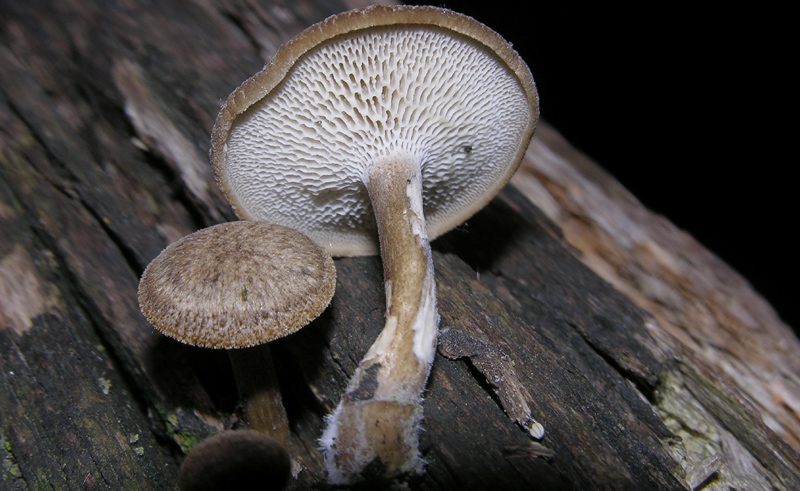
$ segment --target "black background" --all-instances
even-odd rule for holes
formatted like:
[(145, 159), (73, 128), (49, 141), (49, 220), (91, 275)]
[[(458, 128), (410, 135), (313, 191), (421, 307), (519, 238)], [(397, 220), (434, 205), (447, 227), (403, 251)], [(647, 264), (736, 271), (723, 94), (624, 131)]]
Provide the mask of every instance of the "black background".
[(627, 8), (608, 6), (605, 1), (577, 6), (567, 3), (453, 1), (440, 5), (472, 16), (505, 36), (529, 64), (539, 91), (542, 117), (623, 184), (650, 209), (664, 215), (743, 275), (776, 309), (783, 320), (796, 329), (800, 326), (795, 298), (798, 292), (795, 234), (798, 207), (793, 198), (799, 193), (792, 168), (797, 167), (798, 155), (784, 151), (797, 123), (790, 106), (788, 84), (797, 78), (789, 72), (797, 63), (797, 52), (789, 42), (788, 12), (765, 12), (756, 6), (741, 10), (668, 4)]

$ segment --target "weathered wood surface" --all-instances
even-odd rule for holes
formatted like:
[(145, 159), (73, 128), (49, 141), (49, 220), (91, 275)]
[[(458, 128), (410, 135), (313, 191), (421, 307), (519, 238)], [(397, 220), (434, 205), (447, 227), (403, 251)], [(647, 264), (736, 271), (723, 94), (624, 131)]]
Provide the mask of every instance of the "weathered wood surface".
[(800, 449), (800, 345), (791, 328), (783, 323), (769, 304), (755, 292), (745, 280), (687, 234), (665, 219), (647, 210), (611, 177), (568, 145), (550, 127), (541, 126), (521, 170), (511, 181), (559, 226), (569, 243), (579, 250), (581, 260), (618, 290), (656, 318), (660, 327), (676, 338), (704, 363), (723, 374), (752, 400), (771, 428), (796, 449)]
[[(148, 262), (172, 241), (199, 228), (234, 218), (215, 186), (207, 162), (208, 136), (220, 102), (245, 78), (259, 69), (280, 43), (309, 24), (353, 5), (333, 2), (77, 1), (0, 3), (0, 429), (3, 489), (174, 489), (178, 466), (185, 452), (206, 435), (239, 424), (235, 385), (226, 354), (179, 345), (155, 333), (139, 312), (136, 300), (137, 279)], [(417, 489), (694, 489), (800, 489), (800, 390), (800, 343), (741, 278), (664, 220), (651, 215), (612, 180), (543, 125), (514, 184), (464, 226), (433, 243), (443, 333), (426, 400), (423, 445), (428, 474), (410, 484)], [(293, 490), (320, 486), (324, 478), (316, 439), (355, 366), (382, 326), (384, 296), (379, 258), (337, 259), (339, 281), (332, 306), (312, 325), (272, 345), (291, 428), (290, 448), (294, 461)], [(539, 444), (526, 431), (534, 418), (547, 430)]]

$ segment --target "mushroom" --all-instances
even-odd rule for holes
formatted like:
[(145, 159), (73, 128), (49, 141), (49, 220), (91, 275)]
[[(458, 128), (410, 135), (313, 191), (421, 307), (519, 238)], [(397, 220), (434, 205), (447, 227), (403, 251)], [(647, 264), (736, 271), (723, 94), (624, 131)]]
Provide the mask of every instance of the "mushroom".
[(368, 465), (388, 476), (423, 472), (418, 446), (422, 396), (435, 354), (438, 319), (430, 240), (457, 226), (483, 207), (507, 183), (522, 159), (538, 119), (538, 99), (532, 76), (526, 64), (502, 37), (474, 19), (438, 7), (376, 6), (336, 15), (306, 30), (280, 48), (271, 62), (232, 93), (218, 115), (212, 135), (211, 158), (218, 183), (239, 218), (271, 221), (301, 230), (336, 255), (352, 256), (377, 253), (380, 247), (384, 270), (387, 309), (384, 329), (356, 369), (321, 438), (330, 483), (353, 483)]
[(290, 475), (290, 463), (287, 451), (273, 439), (266, 437), (263, 433), (251, 430), (224, 431), (204, 440), (194, 447), (181, 466), (178, 482), (180, 491), (212, 491), (227, 489), (240, 491), (249, 490), (278, 490), (283, 489)]
[(240, 221), (220, 224), (198, 231), (171, 244), (149, 264), (142, 276), (139, 287), (139, 301), (142, 312), (159, 331), (181, 342), (196, 346), (228, 349), (241, 398), (245, 400), (245, 418), (249, 428), (267, 433), (287, 447), (288, 426), (267, 343), (296, 331), (318, 316), (328, 305), (335, 289), (335, 269), (331, 257), (313, 241), (296, 230), (266, 222)]

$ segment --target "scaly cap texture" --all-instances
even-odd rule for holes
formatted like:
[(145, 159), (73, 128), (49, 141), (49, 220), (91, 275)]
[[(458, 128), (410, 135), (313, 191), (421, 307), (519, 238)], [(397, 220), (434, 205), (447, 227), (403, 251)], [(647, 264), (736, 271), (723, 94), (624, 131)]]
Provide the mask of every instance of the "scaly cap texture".
[(139, 285), (139, 301), (141, 310), (151, 323), (164, 334), (188, 344), (214, 348), (241, 348), (261, 344), (288, 335), (306, 325), (326, 308), (334, 292), (336, 273), (331, 257), (313, 241), (298, 231), (266, 222), (241, 221), (221, 224), (193, 233), (168, 246), (145, 270)]

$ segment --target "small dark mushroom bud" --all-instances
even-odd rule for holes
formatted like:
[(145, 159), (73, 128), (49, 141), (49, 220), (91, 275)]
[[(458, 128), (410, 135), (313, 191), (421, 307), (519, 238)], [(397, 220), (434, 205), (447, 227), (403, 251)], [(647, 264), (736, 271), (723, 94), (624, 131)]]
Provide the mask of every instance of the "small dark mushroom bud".
[(281, 490), (287, 483), (290, 473), (290, 461), (288, 453), (282, 445), (264, 433), (250, 430), (221, 432), (205, 440), (196, 446), (187, 457), (181, 467), (178, 484), (181, 491), (256, 490)]

